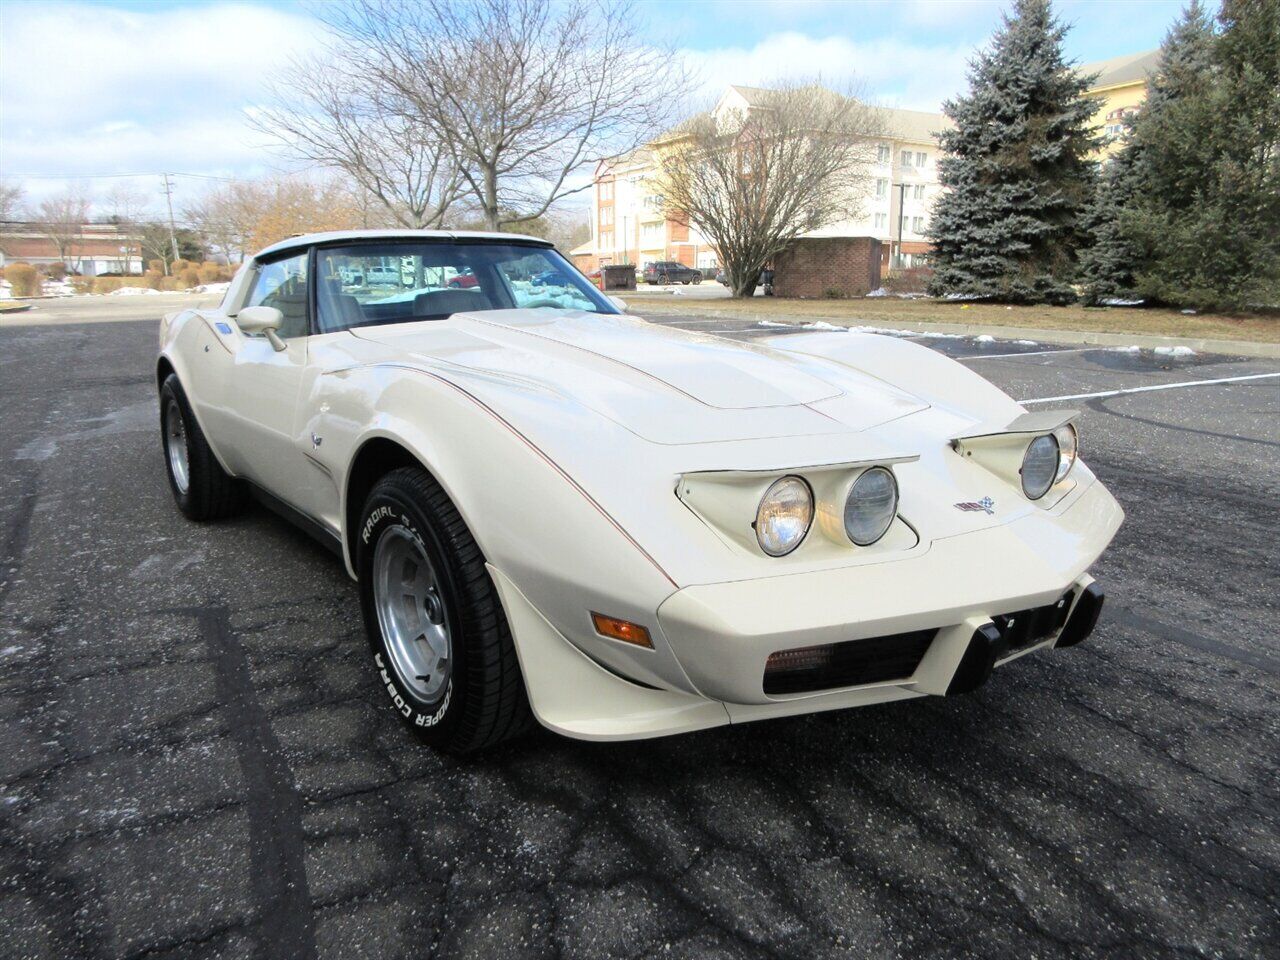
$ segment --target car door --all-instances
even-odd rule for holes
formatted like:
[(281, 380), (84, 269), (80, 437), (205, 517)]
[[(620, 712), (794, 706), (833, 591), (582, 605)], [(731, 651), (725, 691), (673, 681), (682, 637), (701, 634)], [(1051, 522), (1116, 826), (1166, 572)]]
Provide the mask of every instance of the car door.
[(280, 309), (284, 322), (276, 332), (286, 349), (277, 351), (265, 335), (245, 335), (227, 373), (223, 406), (228, 421), (224, 455), (232, 469), (291, 505), (297, 500), (290, 483), (298, 474), (304, 456), (302, 443), (297, 434), (299, 394), (307, 362), (310, 328), (309, 252), (305, 251), (260, 264), (244, 307), (261, 305)]

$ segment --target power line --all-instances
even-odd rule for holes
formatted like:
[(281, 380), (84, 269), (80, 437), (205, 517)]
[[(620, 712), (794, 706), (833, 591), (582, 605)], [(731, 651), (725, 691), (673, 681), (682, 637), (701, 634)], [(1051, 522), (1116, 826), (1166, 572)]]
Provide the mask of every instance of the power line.
[(241, 182), (247, 178), (240, 177), (227, 177), (212, 175), (189, 173), (177, 173), (149, 172), (147, 173), (122, 173), (65, 175), (17, 173), (5, 173), (4, 177), (12, 179), (63, 180), (137, 178), (162, 178), (167, 176), (172, 177), (216, 181), (232, 183)]

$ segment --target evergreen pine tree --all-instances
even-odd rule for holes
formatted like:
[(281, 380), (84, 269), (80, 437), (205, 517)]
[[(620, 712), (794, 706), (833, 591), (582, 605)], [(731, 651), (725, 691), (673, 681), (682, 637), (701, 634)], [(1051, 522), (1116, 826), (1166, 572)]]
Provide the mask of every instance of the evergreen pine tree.
[(1190, 291), (1201, 286), (1199, 262), (1206, 251), (1197, 211), (1203, 205), (1209, 170), (1213, 164), (1216, 147), (1213, 141), (1214, 37), (1212, 23), (1198, 0), (1193, 0), (1165, 38), (1157, 68), (1149, 81), (1147, 99), (1133, 123), (1127, 149), (1133, 188), (1126, 204), (1118, 210), (1118, 231), (1134, 253), (1134, 288), (1146, 298), (1173, 303), (1189, 302)]
[(1189, 252), (1194, 242), (1199, 254), (1178, 264), (1190, 281), (1181, 300), (1195, 307), (1235, 309), (1280, 305), (1280, 0), (1223, 0), (1219, 15), (1219, 35), (1213, 47), (1214, 86), (1204, 111), (1212, 158), (1204, 177), (1203, 201), (1189, 209), (1178, 250)]
[(939, 136), (944, 155), (940, 162), (940, 182), (947, 188), (935, 207), (930, 234), (934, 244), (932, 293), (988, 297), (1020, 303), (1074, 302), (1075, 255), (1080, 239), (1080, 214), (1091, 195), (1096, 165), (1088, 157), (1097, 144), (1089, 126), (1096, 103), (1085, 96), (1090, 78), (1079, 77), (1065, 63), (1061, 47), (1065, 30), (1053, 15), (1048, 0), (1015, 0), (1013, 15), (1006, 16), (990, 47), (970, 64), (968, 95), (944, 103), (944, 111), (956, 125)]
[(1087, 303), (1096, 304), (1112, 299), (1127, 300), (1137, 298), (1134, 273), (1140, 262), (1139, 246), (1121, 230), (1121, 216), (1130, 206), (1141, 185), (1138, 177), (1137, 148), (1132, 139), (1132, 126), (1126, 123), (1125, 143), (1113, 157), (1105, 162), (1099, 174), (1092, 199), (1082, 215), (1081, 223), (1087, 244), (1080, 254), (1079, 281), (1083, 288), (1082, 299)]

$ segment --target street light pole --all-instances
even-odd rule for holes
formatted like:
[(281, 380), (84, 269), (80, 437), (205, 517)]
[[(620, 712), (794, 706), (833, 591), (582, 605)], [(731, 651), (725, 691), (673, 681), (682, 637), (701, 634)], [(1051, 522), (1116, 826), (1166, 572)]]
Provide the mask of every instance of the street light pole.
[(905, 206), (905, 191), (907, 186), (905, 181), (897, 185), (899, 192), (899, 205), (897, 231), (897, 248), (894, 265), (896, 267), (901, 267), (902, 261), (902, 253), (903, 233)]

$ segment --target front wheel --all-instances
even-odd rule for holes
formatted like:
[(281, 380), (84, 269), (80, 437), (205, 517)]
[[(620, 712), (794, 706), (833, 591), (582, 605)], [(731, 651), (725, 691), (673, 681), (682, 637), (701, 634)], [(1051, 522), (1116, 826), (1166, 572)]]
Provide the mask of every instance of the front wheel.
[(356, 554), (363, 614), (378, 679), (406, 724), (426, 743), (457, 754), (489, 747), (525, 732), (534, 725), (510, 630), (480, 550), (458, 512), (440, 486), (421, 468), (409, 467), (394, 470), (377, 483), (364, 504)]
[(160, 393), (160, 405), (162, 440), (169, 484), (178, 507), (187, 518), (194, 521), (204, 521), (232, 516), (243, 508), (246, 492), (242, 483), (225, 472), (213, 453), (192, 411), (176, 374), (169, 374), (162, 385)]
[(699, 285), (702, 281), (702, 276), (696, 276), (692, 278), (692, 283), (695, 285)]

